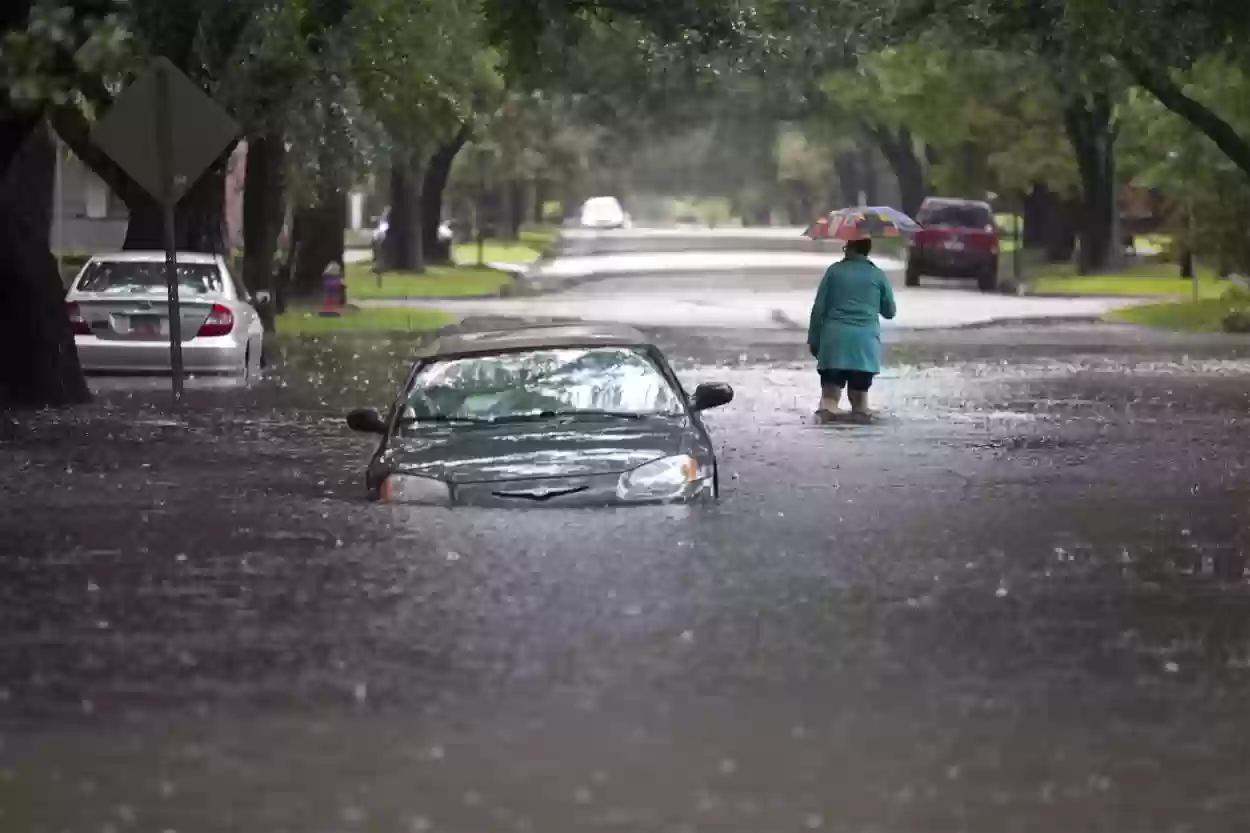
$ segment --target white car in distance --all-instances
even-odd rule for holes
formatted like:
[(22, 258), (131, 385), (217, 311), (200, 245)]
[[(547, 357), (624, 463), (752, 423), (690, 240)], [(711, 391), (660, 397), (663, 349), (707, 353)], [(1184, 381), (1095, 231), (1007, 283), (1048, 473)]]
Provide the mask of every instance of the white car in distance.
[(629, 216), (625, 211), (617, 198), (609, 196), (602, 196), (586, 200), (582, 207), (580, 217), (580, 226), (599, 229), (620, 229), (629, 228), (631, 224)]
[[(82, 370), (89, 373), (167, 373), (171, 371), (169, 306), (165, 277), (165, 253), (150, 251), (135, 251), (93, 256), (74, 279), (65, 298)], [(260, 373), (264, 333), (262, 323), (246, 290), (230, 270), (224, 256), (189, 252), (177, 254), (177, 273), (180, 307), (181, 338), (184, 369), (188, 374), (228, 374), (246, 378)]]

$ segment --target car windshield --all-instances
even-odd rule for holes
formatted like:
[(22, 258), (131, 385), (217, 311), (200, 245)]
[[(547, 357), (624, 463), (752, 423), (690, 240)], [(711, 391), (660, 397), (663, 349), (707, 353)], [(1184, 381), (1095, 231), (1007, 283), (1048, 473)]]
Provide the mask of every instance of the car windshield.
[(940, 204), (923, 208), (916, 219), (921, 225), (954, 228), (982, 228), (992, 224), (992, 218), (989, 212), (982, 207), (962, 204)]
[[(153, 261), (92, 261), (87, 265), (77, 283), (76, 291), (88, 293), (110, 293), (121, 294), (163, 292), (166, 288), (164, 263)], [(222, 293), (224, 287), (221, 272), (215, 263), (184, 263), (177, 266), (177, 275), (180, 295), (216, 295)]]
[(414, 421), (505, 421), (561, 415), (610, 415), (629, 417), (652, 415), (675, 415), (682, 412), (681, 397), (648, 356), (634, 348), (606, 347), (602, 348), (551, 348), (523, 352), (461, 358), (433, 363), (419, 371), (406, 395), (405, 418)]

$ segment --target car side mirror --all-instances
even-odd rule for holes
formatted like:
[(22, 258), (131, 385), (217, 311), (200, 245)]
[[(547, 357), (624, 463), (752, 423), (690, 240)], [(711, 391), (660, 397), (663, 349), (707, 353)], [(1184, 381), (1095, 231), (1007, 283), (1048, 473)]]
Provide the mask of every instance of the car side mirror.
[(383, 434), (387, 432), (387, 424), (381, 413), (375, 408), (361, 408), (352, 411), (347, 415), (346, 420), (348, 427), (355, 431), (364, 433)]
[(734, 395), (733, 389), (729, 384), (721, 382), (699, 384), (691, 398), (691, 407), (693, 411), (699, 412), (719, 407), (732, 402)]

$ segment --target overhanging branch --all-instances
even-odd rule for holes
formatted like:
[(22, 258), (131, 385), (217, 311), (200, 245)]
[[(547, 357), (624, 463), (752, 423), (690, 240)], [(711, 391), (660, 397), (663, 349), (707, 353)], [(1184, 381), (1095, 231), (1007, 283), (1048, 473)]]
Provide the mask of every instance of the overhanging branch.
[(1148, 91), (1165, 107), (1191, 124), (1204, 134), (1243, 172), (1250, 176), (1250, 139), (1239, 134), (1235, 128), (1208, 106), (1186, 94), (1165, 70), (1154, 66), (1128, 50), (1117, 55), (1119, 62), (1140, 86)]

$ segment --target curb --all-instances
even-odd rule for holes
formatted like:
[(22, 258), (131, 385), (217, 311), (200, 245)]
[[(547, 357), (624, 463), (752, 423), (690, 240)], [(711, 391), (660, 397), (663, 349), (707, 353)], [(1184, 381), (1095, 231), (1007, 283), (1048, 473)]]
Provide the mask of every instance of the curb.
[(938, 327), (899, 327), (895, 330), (920, 331), (952, 331), (986, 329), (1001, 326), (1037, 326), (1082, 324), (1080, 325), (1097, 324), (1119, 327), (1129, 327), (1136, 326), (1125, 322), (1109, 321), (1100, 316), (1020, 316), (1012, 317), (996, 318), (988, 321), (976, 322)]

